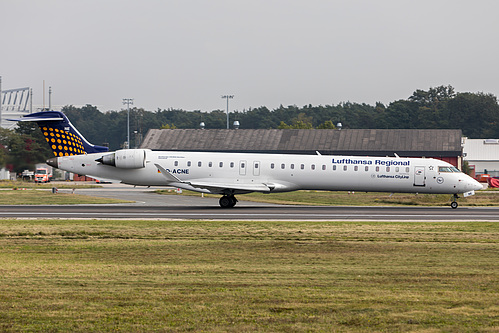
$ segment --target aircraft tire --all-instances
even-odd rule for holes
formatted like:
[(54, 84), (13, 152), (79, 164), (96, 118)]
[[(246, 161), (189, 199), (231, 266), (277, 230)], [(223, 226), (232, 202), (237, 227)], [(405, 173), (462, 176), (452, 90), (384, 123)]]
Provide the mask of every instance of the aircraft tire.
[(225, 195), (220, 198), (219, 203), (222, 208), (231, 208), (235, 206), (237, 202), (237, 199), (232, 195)]
[(454, 209), (458, 208), (458, 203), (456, 201), (452, 201), (454, 202), (451, 202), (451, 208)]
[(219, 201), (219, 205), (223, 208), (230, 208), (234, 206), (233, 202), (229, 196), (225, 195), (221, 197)]

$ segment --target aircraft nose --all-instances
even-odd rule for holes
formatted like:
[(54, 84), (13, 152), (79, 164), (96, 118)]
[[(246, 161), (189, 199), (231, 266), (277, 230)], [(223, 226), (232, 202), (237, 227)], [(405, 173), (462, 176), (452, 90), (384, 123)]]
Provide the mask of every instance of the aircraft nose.
[(477, 181), (471, 177), (467, 175), (465, 175), (465, 177), (460, 178), (459, 181), (461, 189), (463, 192), (474, 191), (482, 190), (483, 188), (482, 184), (481, 184)]
[(481, 184), (477, 181), (473, 179), (473, 183), (472, 184), (473, 190), (478, 191), (478, 190), (482, 190), (483, 189), (483, 185)]
[(48, 165), (53, 167), (58, 168), (58, 158), (56, 157), (54, 157), (49, 159), (46, 161), (46, 165), (47, 163)]

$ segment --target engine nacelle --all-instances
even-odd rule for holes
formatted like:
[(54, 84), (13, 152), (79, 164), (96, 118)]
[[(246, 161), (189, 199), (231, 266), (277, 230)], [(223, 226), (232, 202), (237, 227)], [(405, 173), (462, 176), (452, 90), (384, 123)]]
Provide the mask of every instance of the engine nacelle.
[(127, 149), (125, 150), (119, 150), (115, 152), (108, 154), (104, 155), (96, 161), (106, 165), (114, 166), (118, 168), (133, 169), (144, 168), (146, 163), (146, 152), (149, 150), (143, 149)]

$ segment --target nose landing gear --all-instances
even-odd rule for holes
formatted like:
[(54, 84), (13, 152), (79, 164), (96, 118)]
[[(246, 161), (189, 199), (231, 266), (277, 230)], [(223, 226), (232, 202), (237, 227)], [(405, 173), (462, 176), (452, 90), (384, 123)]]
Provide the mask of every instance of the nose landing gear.
[(456, 194), (454, 194), (452, 198), (451, 207), (452, 209), (456, 209), (458, 206), (457, 199), (460, 197)]

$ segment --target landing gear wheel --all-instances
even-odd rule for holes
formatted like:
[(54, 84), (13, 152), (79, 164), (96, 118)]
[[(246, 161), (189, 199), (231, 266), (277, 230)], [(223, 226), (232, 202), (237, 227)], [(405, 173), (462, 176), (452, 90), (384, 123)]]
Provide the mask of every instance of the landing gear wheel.
[(222, 208), (231, 208), (235, 206), (237, 202), (237, 199), (232, 195), (225, 195), (220, 198), (219, 203)]
[(460, 197), (456, 194), (455, 193), (452, 197), (451, 207), (452, 209), (456, 209), (458, 206), (458, 204), (456, 200)]

